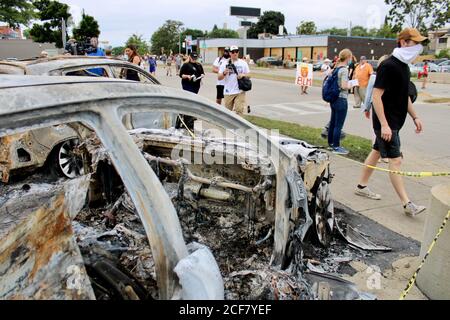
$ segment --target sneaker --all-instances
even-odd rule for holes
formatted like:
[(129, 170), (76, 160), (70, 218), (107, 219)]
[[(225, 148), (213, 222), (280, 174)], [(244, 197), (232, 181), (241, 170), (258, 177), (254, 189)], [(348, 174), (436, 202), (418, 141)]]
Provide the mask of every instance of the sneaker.
[(350, 152), (348, 150), (342, 147), (335, 147), (333, 150), (334, 155), (335, 154), (346, 155)]
[(410, 200), (404, 207), (405, 215), (413, 217), (421, 213), (426, 210), (426, 207), (424, 206), (417, 205), (413, 203)]
[(370, 188), (366, 186), (365, 188), (361, 189), (357, 187), (355, 190), (355, 194), (361, 196), (371, 199), (376, 200), (381, 200), (381, 195), (374, 192), (369, 189)]
[(327, 150), (329, 151), (333, 151), (334, 149), (335, 148), (331, 145), (328, 145)]

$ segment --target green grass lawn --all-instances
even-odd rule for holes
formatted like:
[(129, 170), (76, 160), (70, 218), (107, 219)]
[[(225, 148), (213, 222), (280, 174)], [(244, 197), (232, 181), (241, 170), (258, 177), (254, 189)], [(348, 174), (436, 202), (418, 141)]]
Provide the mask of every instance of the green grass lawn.
[[(296, 139), (303, 140), (313, 145), (326, 148), (328, 144), (326, 140), (321, 137), (322, 128), (315, 128), (282, 121), (253, 116), (245, 116), (245, 119), (257, 126), (268, 129), (275, 129), (279, 130), (280, 134), (288, 136)], [(368, 139), (357, 136), (347, 134), (346, 138), (342, 140), (341, 145), (350, 151), (348, 158), (361, 162), (363, 162), (371, 150), (372, 148), (372, 142)]]

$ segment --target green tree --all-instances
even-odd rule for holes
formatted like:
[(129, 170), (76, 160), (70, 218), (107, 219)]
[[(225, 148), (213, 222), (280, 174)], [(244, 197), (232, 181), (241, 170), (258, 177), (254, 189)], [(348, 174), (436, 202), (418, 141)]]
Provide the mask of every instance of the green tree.
[(436, 56), (438, 59), (443, 58), (449, 58), (450, 60), (450, 53), (449, 49), (442, 49), (444, 50), (440, 50), (439, 54), (436, 55)]
[[(279, 26), (285, 24), (285, 19), (284, 15), (280, 12), (274, 11), (265, 11), (259, 19), (259, 21), (248, 30), (248, 37), (256, 39), (260, 33), (278, 34)], [(282, 31), (287, 34), (286, 28)]]
[[(151, 49), (153, 53), (157, 54), (161, 54), (163, 49), (165, 53), (169, 53), (170, 51), (177, 52), (179, 51), (179, 45), (180, 33), (182, 32), (181, 28), (184, 24), (182, 22), (173, 20), (168, 20), (155, 32), (154, 32), (151, 38)], [(182, 38), (181, 41), (185, 41)]]
[(30, 33), (30, 29), (24, 29), (22, 33), (23, 33), (23, 35), (26, 39), (30, 39), (31, 38)]
[(144, 40), (142, 35), (133, 34), (127, 41), (126, 44), (126, 46), (132, 45), (136, 46), (137, 50), (140, 55), (144, 55), (151, 51), (148, 43)]
[(425, 34), (429, 31), (434, 30), (443, 26), (449, 21), (450, 16), (449, 12), (450, 0), (443, 0), (439, 1), (431, 0), (385, 0), (385, 2), (390, 8), (387, 17), (387, 21), (393, 28), (394, 32), (399, 32), (405, 25), (411, 27), (416, 28)]
[(0, 21), (7, 23), (9, 26), (14, 28), (19, 27), (20, 24), (27, 25), (35, 16), (34, 11), (34, 7), (31, 0), (0, 0)]
[(83, 12), (82, 14), (82, 18), (78, 27), (73, 28), (73, 34), (74, 38), (78, 41), (82, 41), (88, 38), (94, 37), (98, 37), (100, 33), (99, 26), (98, 22), (96, 21), (94, 17), (88, 15)]
[(47, 42), (55, 43), (56, 47), (61, 48), (63, 47), (62, 38), (62, 32), (61, 19), (68, 21), (69, 17), (71, 16), (69, 12), (69, 7), (67, 4), (63, 4), (57, 1), (45, 0), (40, 0), (32, 2), (38, 11), (37, 14), (38, 19), (44, 23), (40, 24), (34, 23), (30, 31), (30, 35), (34, 41), (42, 43)]
[(343, 28), (342, 29), (340, 28), (332, 27), (334, 28), (324, 29), (320, 33), (333, 35), (346, 36), (347, 34), (347, 29)]
[(382, 38), (396, 38), (397, 35), (392, 28), (386, 21), (380, 29), (378, 29), (375, 35), (376, 36)]
[(113, 48), (111, 53), (113, 56), (117, 56), (123, 54), (125, 49), (125, 47), (123, 46), (118, 46), (120, 47), (115, 47)]
[(208, 33), (208, 38), (212, 38), (210, 39), (217, 38), (239, 38), (239, 34), (236, 31), (228, 29), (220, 29), (216, 28), (215, 30), (214, 27), (212, 31)]
[(314, 22), (312, 21), (301, 21), (299, 25), (296, 30), (298, 35), (312, 35), (317, 33), (317, 28)]
[(351, 30), (351, 35), (353, 36), (366, 37), (370, 35), (367, 29), (361, 26), (353, 26)]

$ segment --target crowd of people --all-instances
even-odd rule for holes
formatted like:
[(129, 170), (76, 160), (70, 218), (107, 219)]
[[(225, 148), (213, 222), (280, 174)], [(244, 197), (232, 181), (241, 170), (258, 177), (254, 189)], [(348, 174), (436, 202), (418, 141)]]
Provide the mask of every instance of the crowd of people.
[[(357, 195), (376, 200), (381, 199), (381, 195), (375, 193), (367, 186), (373, 171), (369, 166), (376, 166), (379, 161), (387, 162), (391, 171), (400, 171), (403, 157), (400, 148), (400, 132), (409, 113), (418, 134), (422, 131), (423, 125), (414, 108), (411, 93), (410, 71), (408, 65), (418, 57), (423, 49), (421, 43), (426, 39), (416, 29), (406, 28), (398, 36), (398, 46), (391, 55), (380, 58), (376, 74), (365, 56), (361, 56), (358, 63), (351, 50), (345, 48), (333, 60), (325, 59), (321, 69), (325, 79), (322, 90), (331, 90), (334, 80), (336, 88), (335, 98), (329, 101), (331, 112), (328, 128), (328, 149), (334, 153), (344, 155), (350, 152), (340, 145), (342, 132), (347, 116), (349, 94), (353, 92), (355, 101), (353, 108), (361, 108), (367, 118), (372, 120), (375, 139), (372, 150), (365, 162), (358, 185), (354, 191)], [(251, 90), (250, 71), (247, 61), (239, 58), (240, 49), (236, 46), (224, 48), (223, 54), (213, 62), (213, 72), (217, 74), (216, 101), (220, 106), (223, 101), (226, 108), (242, 117), (247, 106), (246, 91)], [(198, 95), (205, 73), (197, 52), (190, 52), (189, 55), (162, 55), (160, 58), (166, 70), (166, 76), (171, 77), (174, 65), (176, 75), (180, 77), (182, 89)], [(390, 180), (402, 203), (406, 214), (414, 216), (424, 211), (425, 207), (414, 204), (408, 197), (401, 177), (390, 173)], [(128, 45), (123, 55), (128, 62), (148, 69), (150, 73), (155, 74), (157, 66), (157, 57), (149, 55), (142, 57), (138, 54), (135, 46)], [(192, 116), (180, 115), (176, 126), (193, 129), (195, 120)], [(125, 79), (139, 81), (139, 76), (136, 71), (128, 69)], [(307, 87), (301, 87), (301, 94), (308, 94)], [(428, 72), (427, 63), (422, 76), (426, 77)], [(95, 55), (105, 55), (100, 50)]]

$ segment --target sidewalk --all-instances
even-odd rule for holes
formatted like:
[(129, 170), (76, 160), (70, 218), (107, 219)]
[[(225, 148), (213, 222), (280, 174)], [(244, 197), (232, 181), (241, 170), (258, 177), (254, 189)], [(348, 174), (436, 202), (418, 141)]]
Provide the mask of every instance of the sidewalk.
[[(423, 230), (428, 212), (428, 210), (415, 217), (409, 217), (405, 215), (399, 199), (390, 182), (389, 174), (381, 171), (375, 171), (370, 180), (370, 187), (373, 191), (382, 195), (382, 200), (371, 200), (354, 194), (355, 189), (363, 166), (362, 164), (344, 157), (331, 154), (331, 169), (335, 176), (331, 184), (332, 193), (335, 200), (361, 214), (404, 236), (421, 242), (423, 238)], [(418, 178), (404, 177), (404, 183), (411, 200), (418, 204), (428, 206), (431, 196), (430, 191), (433, 186), (449, 180), (445, 178)], [(378, 163), (379, 167), (387, 168), (387, 164)]]

